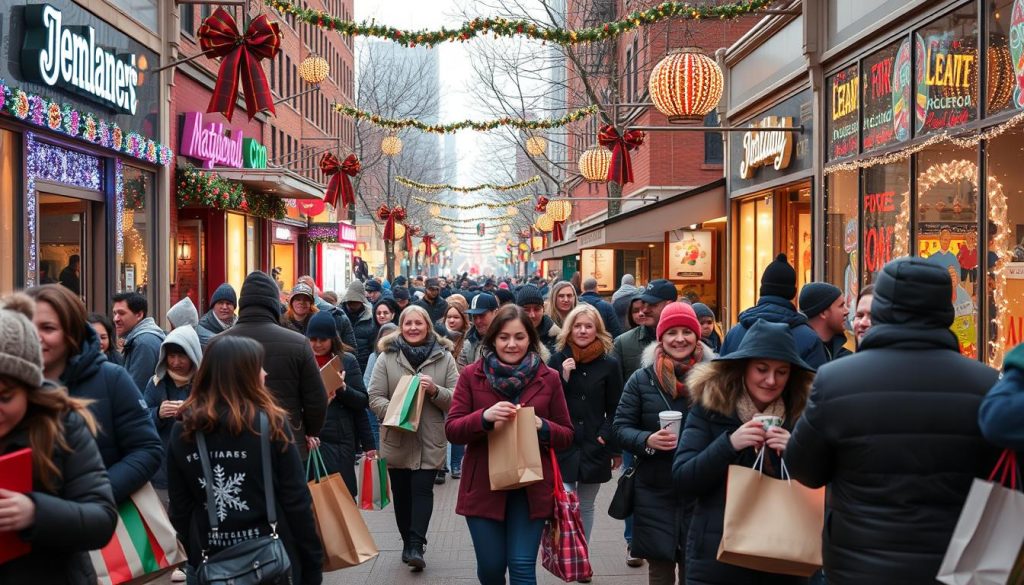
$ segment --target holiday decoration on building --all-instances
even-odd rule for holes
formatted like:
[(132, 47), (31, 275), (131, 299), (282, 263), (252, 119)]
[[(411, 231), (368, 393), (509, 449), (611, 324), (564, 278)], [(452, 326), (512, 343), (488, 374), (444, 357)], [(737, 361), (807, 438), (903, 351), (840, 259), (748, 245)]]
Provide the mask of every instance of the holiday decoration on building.
[(329, 76), (330, 68), (327, 60), (315, 54), (311, 54), (304, 59), (300, 64), (297, 71), (300, 78), (312, 85), (319, 85)]
[(383, 137), (381, 144), (381, 150), (382, 154), (388, 157), (394, 157), (401, 153), (403, 149), (403, 142), (397, 135), (391, 135)]
[(230, 123), (238, 96), (239, 82), (245, 88), (244, 97), (247, 115), (250, 120), (259, 112), (275, 113), (273, 97), (266, 76), (260, 63), (262, 59), (272, 60), (276, 55), (281, 46), (281, 35), (279, 23), (271, 22), (268, 15), (262, 14), (253, 19), (248, 26), (244, 35), (239, 32), (237, 24), (231, 14), (223, 8), (219, 8), (204, 20), (197, 33), (202, 51), (212, 58), (222, 58), (216, 82), (207, 112), (221, 112)]
[(528, 154), (535, 157), (543, 155), (546, 151), (548, 142), (543, 136), (533, 135), (526, 139), (525, 147)]
[(190, 165), (183, 165), (176, 168), (177, 206), (181, 208), (192, 205), (209, 207), (226, 210), (239, 210), (257, 217), (277, 219), (283, 219), (287, 212), (285, 203), (283, 199), (260, 193), (249, 192), (241, 184), (223, 179), (215, 173), (201, 171)]
[(471, 129), (477, 131), (488, 131), (503, 127), (512, 127), (524, 130), (535, 130), (559, 128), (584, 119), (598, 111), (597, 106), (589, 106), (572, 111), (559, 118), (550, 120), (527, 120), (508, 117), (484, 121), (477, 121), (467, 120), (445, 124), (432, 124), (411, 118), (395, 119), (386, 117), (340, 103), (335, 103), (333, 107), (335, 111), (343, 115), (359, 120), (365, 120), (379, 127), (394, 131), (400, 129), (415, 128), (425, 132), (440, 134), (452, 133), (466, 129)]
[(395, 180), (400, 184), (418, 191), (428, 193), (436, 193), (447, 190), (462, 193), (466, 193), (475, 192), (487, 189), (502, 192), (517, 190), (530, 186), (540, 181), (540, 176), (536, 176), (524, 181), (507, 185), (499, 185), (490, 183), (486, 183), (468, 187), (462, 186), (456, 186), (449, 184), (430, 184), (420, 183), (403, 176), (397, 176)]
[(534, 210), (539, 213), (545, 213), (549, 200), (546, 196), (539, 196), (535, 205)]
[(724, 86), (722, 71), (716, 62), (696, 48), (685, 48), (671, 51), (652, 69), (648, 89), (653, 103), (660, 112), (667, 116), (670, 123), (701, 123), (705, 116), (716, 108), (721, 98)]
[(322, 243), (335, 243), (339, 241), (339, 228), (336, 222), (328, 223), (310, 223), (308, 227), (307, 234), (308, 239), (311, 244)]
[(635, 130), (627, 131), (623, 136), (611, 125), (605, 125), (599, 130), (598, 141), (600, 145), (611, 151), (611, 158), (609, 162), (606, 179), (624, 185), (633, 181), (633, 174), (631, 160), (629, 152), (636, 149), (643, 144), (646, 135), (641, 131)]
[(325, 152), (319, 163), (320, 171), (330, 178), (324, 198), (324, 202), (337, 207), (340, 200), (340, 207), (347, 207), (355, 204), (355, 197), (353, 188), (349, 177), (353, 177), (360, 172), (361, 165), (355, 154), (350, 154), (342, 163), (333, 153)]
[[(397, 206), (390, 208), (386, 205), (381, 205), (378, 209), (376, 214), (378, 219), (385, 222), (383, 233), (384, 240), (397, 240), (401, 238), (405, 231), (404, 226), (400, 225), (400, 222), (404, 221), (406, 217), (406, 210), (401, 206)], [(398, 227), (402, 228), (400, 231), (396, 230), (396, 222), (399, 223)]]
[(532, 200), (531, 196), (522, 197), (514, 200), (493, 202), (484, 202), (468, 204), (459, 204), (443, 202), (415, 196), (411, 198), (418, 203), (426, 205), (430, 205), (429, 214), (436, 217), (440, 215), (442, 209), (469, 210), (483, 208), (487, 208), (492, 210), (503, 209), (510, 213), (513, 206), (521, 205)]
[(582, 153), (579, 160), (578, 165), (580, 173), (586, 181), (596, 183), (603, 183), (608, 181), (612, 153), (608, 150), (599, 146), (593, 146)]
[(545, 232), (549, 232), (553, 230), (554, 226), (554, 221), (548, 214), (544, 214), (539, 216), (535, 221), (534, 226), (538, 231)]

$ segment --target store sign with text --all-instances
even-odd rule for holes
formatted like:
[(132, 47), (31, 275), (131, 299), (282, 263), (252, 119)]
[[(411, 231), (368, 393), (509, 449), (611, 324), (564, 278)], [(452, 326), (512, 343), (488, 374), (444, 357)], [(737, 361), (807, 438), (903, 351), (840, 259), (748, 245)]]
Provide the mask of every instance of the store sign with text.
[(837, 73), (830, 78), (830, 112), (828, 128), (828, 154), (830, 159), (835, 159), (857, 154), (858, 150), (858, 131), (860, 88), (860, 80), (856, 64)]
[(898, 212), (895, 192), (890, 191), (878, 193), (867, 193), (863, 195), (863, 201), (865, 221), (863, 240), (864, 271), (873, 274), (877, 272), (889, 261), (893, 259), (895, 224)]
[(751, 130), (745, 133), (742, 140), (743, 152), (739, 172), (741, 178), (748, 179), (752, 178), (757, 168), (763, 166), (770, 166), (777, 170), (782, 170), (788, 167), (793, 153), (793, 141), (792, 132), (769, 131), (759, 131), (763, 129), (770, 129), (789, 128), (793, 126), (792, 118), (769, 116), (752, 126)]
[(911, 99), (912, 78), (911, 46), (908, 38), (884, 48), (863, 61), (862, 79), (863, 93), (863, 116), (861, 133), (862, 145), (865, 151), (904, 141), (910, 137), (910, 119), (913, 106)]
[(226, 130), (224, 124), (218, 121), (207, 122), (202, 112), (186, 112), (184, 119), (184, 124), (180, 146), (180, 154), (201, 161), (202, 168), (209, 169), (216, 167), (264, 169), (267, 165), (267, 148), (253, 138), (244, 138), (242, 130)]
[(922, 134), (962, 125), (973, 121), (977, 114), (976, 96), (977, 84), (972, 82), (977, 76), (979, 66), (973, 37), (962, 37), (952, 32), (929, 34), (915, 34), (915, 73), (916, 91), (915, 110), (916, 132)]
[(743, 190), (757, 185), (809, 170), (812, 166), (813, 141), (815, 133), (811, 90), (805, 89), (749, 118), (729, 122), (737, 126), (746, 126), (748, 131), (731, 135), (728, 141), (729, 174), (730, 192), (742, 194)]

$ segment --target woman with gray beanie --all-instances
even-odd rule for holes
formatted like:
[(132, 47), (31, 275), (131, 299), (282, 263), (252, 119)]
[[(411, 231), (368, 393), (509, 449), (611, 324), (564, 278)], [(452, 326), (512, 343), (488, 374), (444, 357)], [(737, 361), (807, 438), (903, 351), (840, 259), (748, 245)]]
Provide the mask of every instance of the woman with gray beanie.
[[(13, 477), (28, 488), (27, 492), (0, 490), (0, 533), (17, 534), (16, 540), (4, 540), (3, 551), (9, 560), (0, 563), (0, 583), (88, 584), (97, 582), (87, 551), (103, 548), (111, 538), (116, 526), (117, 514), (105, 467), (93, 438), (96, 428), (95, 421), (83, 402), (68, 397), (66, 391), (44, 381), (42, 351), (32, 320), (34, 303), (25, 295), (14, 295), (0, 302), (0, 457), (31, 448), (31, 475), (25, 478)], [(5, 479), (13, 479), (9, 469), (1, 468)]]

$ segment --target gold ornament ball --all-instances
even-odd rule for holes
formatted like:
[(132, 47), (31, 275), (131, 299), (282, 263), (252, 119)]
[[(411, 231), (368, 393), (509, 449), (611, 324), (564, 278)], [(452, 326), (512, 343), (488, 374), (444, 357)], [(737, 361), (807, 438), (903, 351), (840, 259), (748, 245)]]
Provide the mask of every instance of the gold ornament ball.
[(716, 108), (722, 96), (724, 84), (722, 71), (715, 61), (695, 48), (684, 48), (670, 52), (653, 68), (649, 81), (649, 91), (653, 103), (660, 112), (667, 116), (670, 123), (701, 123), (704, 117)]
[(328, 76), (330, 72), (330, 68), (327, 60), (317, 55), (313, 54), (305, 58), (300, 64), (298, 68), (298, 76), (308, 83), (313, 85), (317, 85), (323, 82)]
[(436, 205), (432, 205), (429, 209), (429, 214), (434, 217), (437, 217), (441, 215), (441, 210), (440, 206)]
[(550, 201), (547, 206), (546, 215), (550, 217), (553, 221), (565, 221), (572, 215), (572, 206), (571, 202), (564, 200), (557, 200), (555, 201)]
[(402, 140), (398, 136), (390, 135), (383, 138), (381, 144), (381, 151), (385, 156), (392, 157), (396, 156), (402, 152), (403, 146)]
[(447, 233), (451, 233), (453, 230), (453, 228), (449, 225), (445, 225), (442, 229), (443, 232)]
[(513, 206), (509, 206), (506, 211), (508, 215), (518, 215), (519, 211), (517, 207)]
[(396, 241), (404, 238), (406, 231), (405, 225), (396, 222), (394, 232), (394, 240)]
[(500, 229), (501, 234), (502, 233), (506, 233), (510, 232), (510, 227), (507, 225), (502, 225)]
[(535, 228), (543, 232), (547, 232), (551, 231), (554, 227), (554, 221), (549, 215), (545, 214), (539, 216), (535, 222)]
[(607, 182), (607, 176), (609, 167), (611, 160), (611, 151), (599, 146), (594, 146), (582, 153), (578, 165), (580, 173), (584, 178), (588, 182), (600, 183)]
[(526, 150), (530, 156), (541, 156), (546, 152), (547, 146), (547, 141), (544, 137), (538, 136), (531, 136), (526, 141)]

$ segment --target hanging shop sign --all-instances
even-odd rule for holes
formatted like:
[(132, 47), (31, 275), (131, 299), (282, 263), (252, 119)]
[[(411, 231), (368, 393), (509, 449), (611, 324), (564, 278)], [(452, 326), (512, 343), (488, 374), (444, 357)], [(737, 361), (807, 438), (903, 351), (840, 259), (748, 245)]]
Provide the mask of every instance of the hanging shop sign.
[(48, 4), (37, 4), (24, 6), (24, 20), (25, 30), (20, 60), (24, 76), (30, 81), (69, 89), (120, 113), (135, 115), (139, 104), (136, 88), (141, 81), (135, 53), (122, 54), (98, 45), (96, 30), (91, 26), (66, 26), (62, 11)]
[(243, 164), (244, 168), (259, 169), (263, 169), (267, 168), (267, 147), (253, 138), (244, 138), (243, 143)]
[(863, 112), (861, 135), (863, 151), (867, 151), (907, 140), (910, 134), (912, 72), (911, 47), (909, 39), (904, 39), (881, 50), (865, 59), (862, 66)]
[(978, 57), (976, 47), (976, 22), (973, 6), (967, 11), (962, 10), (942, 18), (915, 34), (915, 80), (916, 88), (915, 117), (917, 134), (924, 134), (966, 124), (974, 120), (977, 115), (976, 93), (977, 84), (970, 83), (978, 74)]
[(828, 126), (828, 151), (829, 159), (835, 159), (857, 154), (858, 150), (858, 124), (860, 109), (859, 105), (860, 93), (860, 79), (856, 64), (837, 73), (830, 78), (830, 114)]
[[(730, 125), (750, 127), (744, 134), (731, 134), (728, 139), (728, 152), (729, 168), (728, 175), (730, 197), (741, 197), (749, 193), (749, 189), (759, 188), (763, 184), (812, 170), (812, 141), (815, 136), (811, 89), (805, 89), (748, 118), (729, 120)], [(801, 127), (801, 130), (764, 132), (759, 131), (767, 127), (778, 128)]]
[(202, 161), (202, 168), (211, 169), (217, 166), (235, 168), (242, 168), (244, 163), (243, 156), (243, 134), (241, 130), (233, 130), (229, 135), (225, 135), (224, 123), (214, 122), (204, 125), (204, 118), (201, 112), (186, 112), (185, 120), (180, 150), (181, 154)]
[(793, 151), (793, 132), (759, 132), (758, 129), (771, 128), (788, 128), (793, 126), (792, 118), (784, 117), (768, 116), (752, 126), (751, 130), (745, 133), (742, 140), (743, 154), (739, 169), (740, 177), (744, 179), (752, 178), (756, 169), (762, 166), (772, 166), (776, 171), (785, 169), (789, 166)]

